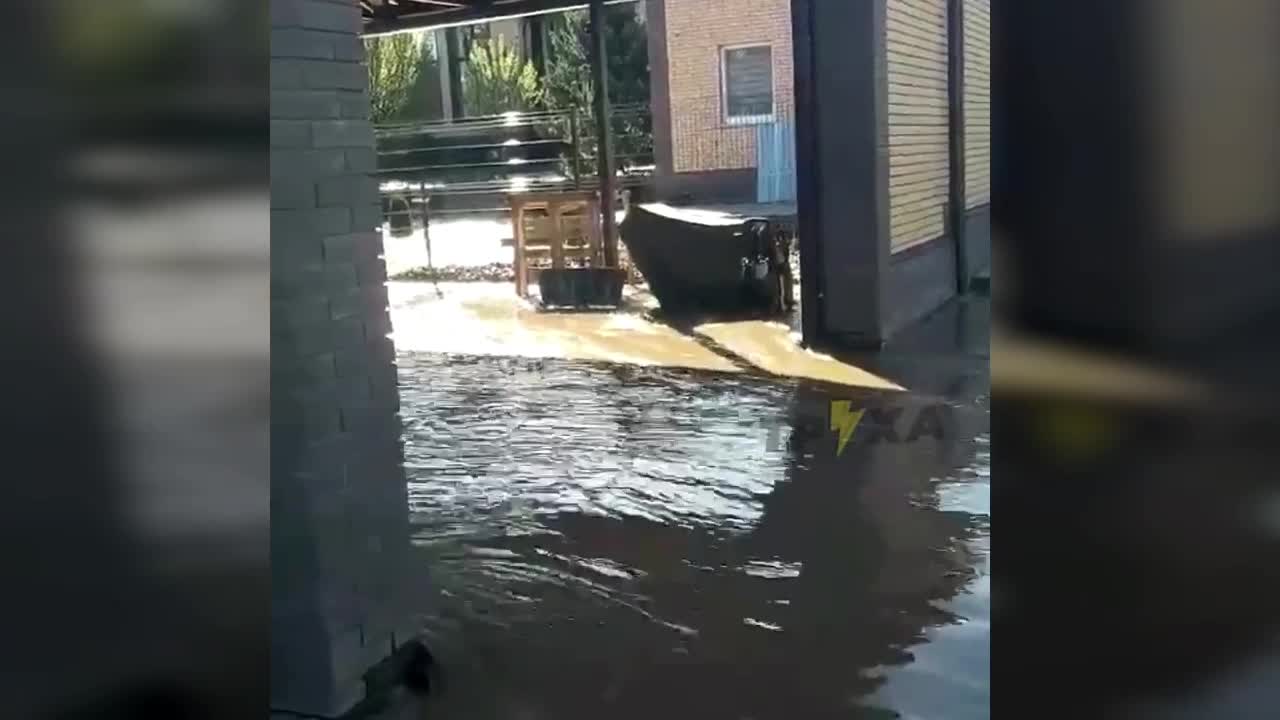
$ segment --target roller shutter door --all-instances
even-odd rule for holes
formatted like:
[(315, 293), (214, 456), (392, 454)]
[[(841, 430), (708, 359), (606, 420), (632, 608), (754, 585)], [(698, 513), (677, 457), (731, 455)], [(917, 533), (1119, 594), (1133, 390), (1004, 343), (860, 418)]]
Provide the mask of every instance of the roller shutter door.
[(966, 207), (971, 208), (990, 203), (991, 174), (990, 147), (991, 106), (990, 99), (990, 0), (965, 0), (963, 9), (964, 19), (964, 63), (965, 177)]
[(948, 57), (946, 0), (887, 0), (886, 41), (888, 89), (890, 228), (891, 248), (895, 252), (936, 239), (944, 234), (949, 175), (948, 134)]

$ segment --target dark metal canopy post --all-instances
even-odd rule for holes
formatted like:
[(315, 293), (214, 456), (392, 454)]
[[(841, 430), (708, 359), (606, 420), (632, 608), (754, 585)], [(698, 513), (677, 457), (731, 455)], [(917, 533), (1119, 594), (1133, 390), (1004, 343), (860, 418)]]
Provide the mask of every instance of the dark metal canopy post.
[(607, 267), (617, 267), (618, 261), (615, 204), (615, 179), (611, 124), (611, 115), (608, 93), (607, 46), (604, 24), (605, 0), (590, 0), (590, 22), (592, 66), (595, 89), (594, 110), (598, 144), (597, 157), (602, 219), (605, 263)]
[(968, 292), (970, 280), (968, 241), (966, 233), (965, 121), (964, 32), (964, 0), (948, 0), (947, 10), (948, 64), (948, 105), (949, 149), (948, 218), (955, 247), (955, 264), (957, 293), (964, 294)]
[(455, 121), (463, 118), (465, 114), (463, 95), (461, 66), (465, 59), (458, 27), (450, 27), (445, 29), (446, 46), (445, 50), (448, 84), (449, 82), (450, 118)]

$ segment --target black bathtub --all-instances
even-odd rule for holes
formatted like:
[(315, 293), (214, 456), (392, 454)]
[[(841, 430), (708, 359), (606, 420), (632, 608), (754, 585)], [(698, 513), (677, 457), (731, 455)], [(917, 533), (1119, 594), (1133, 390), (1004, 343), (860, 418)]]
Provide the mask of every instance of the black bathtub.
[(662, 204), (632, 205), (620, 228), (621, 240), (664, 311), (678, 313), (703, 311), (724, 312), (767, 311), (779, 308), (779, 275), (786, 271), (786, 253), (778, 250), (779, 235), (767, 219), (728, 215), (723, 213), (674, 207)]

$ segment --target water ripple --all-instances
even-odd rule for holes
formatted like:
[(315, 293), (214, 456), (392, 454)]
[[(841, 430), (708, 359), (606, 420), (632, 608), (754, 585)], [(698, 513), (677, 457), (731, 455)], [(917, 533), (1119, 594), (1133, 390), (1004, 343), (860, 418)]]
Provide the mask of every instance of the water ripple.
[[(912, 444), (854, 442), (838, 457), (828, 427), (829, 387), (759, 377), (528, 359), (404, 353), (399, 358), (406, 466), (415, 542), (439, 595), (425, 614), (443, 652), (459, 644), (455, 662), (479, 670), (454, 674), (459, 716), (474, 717), (478, 704), (503, 702), (542, 708), (537, 717), (651, 717), (669, 710), (664, 697), (716, 698), (701, 716), (770, 718), (843, 716), (852, 697), (908, 705), (896, 692), (875, 694), (896, 667), (917, 667), (917, 657), (933, 663), (909, 678), (953, 672), (965, 682), (911, 685), (912, 691), (973, 708), (986, 687), (967, 664), (987, 638), (990, 436), (985, 403), (955, 400), (956, 425), (943, 441)], [(859, 403), (898, 402), (894, 397), (868, 393)], [(922, 648), (933, 643), (947, 651), (935, 658)], [(458, 688), (473, 678), (474, 695)]]

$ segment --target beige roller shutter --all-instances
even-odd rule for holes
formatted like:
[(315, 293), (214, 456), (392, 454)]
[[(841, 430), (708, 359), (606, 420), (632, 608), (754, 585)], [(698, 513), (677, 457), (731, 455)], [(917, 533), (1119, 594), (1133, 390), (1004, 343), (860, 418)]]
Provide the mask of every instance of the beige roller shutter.
[(990, 203), (990, 137), (991, 115), (990, 90), (990, 0), (964, 0), (964, 59), (965, 173), (966, 207), (972, 208)]
[(949, 171), (948, 137), (947, 42), (946, 0), (887, 0), (886, 41), (888, 88), (890, 228), (891, 248), (895, 252), (938, 238), (944, 233)]

